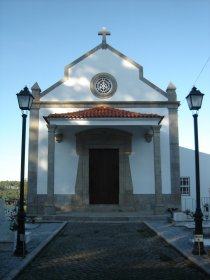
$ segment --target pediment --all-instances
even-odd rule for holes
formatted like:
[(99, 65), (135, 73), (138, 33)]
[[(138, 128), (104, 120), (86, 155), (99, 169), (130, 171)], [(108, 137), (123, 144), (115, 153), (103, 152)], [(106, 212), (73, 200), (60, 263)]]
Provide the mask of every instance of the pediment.
[(143, 67), (117, 50), (107, 44), (105, 49), (100, 44), (71, 63), (66, 66), (64, 72), (64, 78), (59, 81), (40, 94), (41, 101), (73, 101), (71, 102), (79, 101), (84, 102), (88, 101), (101, 102), (100, 98), (92, 93), (91, 88), (91, 81), (93, 77), (101, 73), (106, 73), (114, 77), (117, 82), (116, 92), (111, 96), (104, 99), (104, 101), (168, 101), (168, 96), (166, 92), (159, 88), (143, 77)]

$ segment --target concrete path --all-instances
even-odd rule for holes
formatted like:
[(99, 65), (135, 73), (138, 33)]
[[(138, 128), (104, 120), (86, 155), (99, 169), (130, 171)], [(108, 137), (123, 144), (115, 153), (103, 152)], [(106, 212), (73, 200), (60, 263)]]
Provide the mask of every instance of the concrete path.
[(32, 224), (26, 225), (26, 229), (31, 232), (31, 241), (27, 245), (27, 249), (28, 253), (25, 258), (13, 256), (13, 252), (14, 248), (14, 243), (0, 243), (0, 280), (11, 280), (34, 259), (37, 254), (53, 239), (65, 225), (67, 223), (38, 223), (36, 224)]
[[(185, 279), (210, 279), (210, 259), (206, 256), (196, 257), (191, 254), (192, 244), (190, 240), (192, 236), (192, 230), (181, 227), (173, 227), (172, 225), (162, 221), (151, 221), (144, 224), (140, 222), (86, 222), (69, 222), (58, 234), (58, 231), (65, 225), (55, 224), (42, 224), (42, 227), (46, 226), (49, 229), (52, 225), (51, 232), (56, 236), (26, 268), (23, 272), (18, 275), (15, 279), (19, 280), (42, 279), (48, 280), (59, 279), (57, 280), (92, 279), (126, 280), (133, 279), (162, 279), (178, 280)], [(38, 251), (36, 247), (24, 260), (20, 260), (16, 265), (16, 275), (19, 269), (23, 268), (23, 262), (31, 262), (30, 258), (34, 257)], [(13, 279), (15, 274), (13, 270), (13, 274), (4, 275), (4, 280)], [(194, 265), (191, 261), (200, 266), (207, 273), (204, 273)], [(158, 235), (164, 238), (167, 242), (157, 236)], [(168, 245), (170, 244), (176, 248), (176, 250)], [(187, 260), (183, 255), (184, 255), (192, 261)]]

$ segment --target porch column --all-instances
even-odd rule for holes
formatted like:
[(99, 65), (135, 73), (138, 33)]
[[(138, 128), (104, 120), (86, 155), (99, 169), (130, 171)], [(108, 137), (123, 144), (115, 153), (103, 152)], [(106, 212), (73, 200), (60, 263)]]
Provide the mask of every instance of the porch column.
[(161, 126), (154, 126), (153, 129), (154, 134), (153, 136), (154, 154), (154, 167), (155, 185), (155, 214), (161, 214), (163, 210), (164, 205), (163, 207), (162, 187), (162, 183), (161, 160), (160, 141), (160, 130)]
[(47, 185), (47, 200), (45, 206), (45, 214), (52, 215), (50, 214), (55, 214), (54, 197), (54, 165), (55, 145), (55, 133), (56, 125), (48, 125), (48, 166)]

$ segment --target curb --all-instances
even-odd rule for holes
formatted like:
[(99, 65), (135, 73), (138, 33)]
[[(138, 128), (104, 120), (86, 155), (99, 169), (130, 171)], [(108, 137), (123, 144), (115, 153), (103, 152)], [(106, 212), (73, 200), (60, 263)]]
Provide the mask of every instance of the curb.
[(60, 227), (56, 230), (43, 241), (30, 253), (26, 256), (21, 264), (16, 268), (10, 271), (11, 272), (1, 279), (4, 280), (11, 280), (15, 277), (30, 263), (51, 240), (64, 228), (67, 223), (68, 222), (63, 222)]

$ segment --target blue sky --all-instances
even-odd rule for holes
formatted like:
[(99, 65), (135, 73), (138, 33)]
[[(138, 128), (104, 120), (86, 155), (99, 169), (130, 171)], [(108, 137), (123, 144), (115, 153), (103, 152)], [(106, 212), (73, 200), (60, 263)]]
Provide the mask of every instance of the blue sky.
[[(100, 43), (101, 39), (97, 34), (103, 25), (112, 33), (106, 40), (109, 44), (144, 67), (144, 77), (165, 90), (170, 80), (176, 85), (178, 98), (181, 102), (179, 113), (179, 125), (180, 145), (189, 148), (194, 148), (193, 120), (192, 115), (187, 106), (185, 99), (192, 87), (199, 73), (210, 55), (210, 0), (76, 0), (0, 0), (0, 77), (1, 122), (3, 126), (0, 139), (1, 154), (0, 167), (0, 180), (14, 179), (19, 180), (20, 169), (21, 127), (21, 115), (15, 95), (26, 85), (30, 88), (35, 82), (39, 83), (41, 89), (44, 90), (62, 78), (64, 73), (64, 66), (71, 62)], [(210, 153), (210, 127), (209, 123), (210, 117), (210, 60), (195, 84), (199, 90), (205, 94), (202, 108), (199, 113), (199, 145), (202, 152)]]

